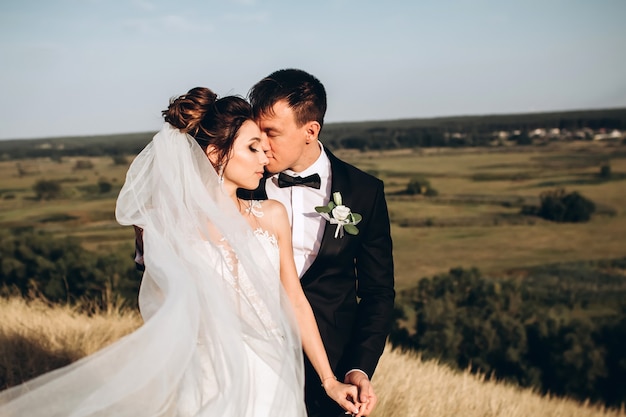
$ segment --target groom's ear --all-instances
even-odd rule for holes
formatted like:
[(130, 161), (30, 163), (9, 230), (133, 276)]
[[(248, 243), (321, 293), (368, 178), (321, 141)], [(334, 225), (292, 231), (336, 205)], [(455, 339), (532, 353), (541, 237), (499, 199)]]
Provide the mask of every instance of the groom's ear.
[(321, 128), (320, 124), (316, 121), (311, 121), (305, 124), (306, 138), (306, 142), (307, 144), (317, 140), (320, 132)]

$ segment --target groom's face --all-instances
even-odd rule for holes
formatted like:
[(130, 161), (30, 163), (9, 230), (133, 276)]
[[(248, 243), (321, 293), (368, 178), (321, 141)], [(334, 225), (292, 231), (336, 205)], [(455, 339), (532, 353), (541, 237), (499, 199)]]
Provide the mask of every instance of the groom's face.
[(288, 169), (299, 172), (308, 167), (302, 159), (307, 143), (307, 133), (306, 126), (298, 126), (295, 119), (293, 111), (286, 101), (281, 100), (274, 105), (270, 114), (263, 115), (258, 121), (262, 134), (262, 140), (266, 143), (265, 148), (270, 148), (266, 152), (269, 161), (266, 166), (266, 170), (271, 173), (276, 173)]

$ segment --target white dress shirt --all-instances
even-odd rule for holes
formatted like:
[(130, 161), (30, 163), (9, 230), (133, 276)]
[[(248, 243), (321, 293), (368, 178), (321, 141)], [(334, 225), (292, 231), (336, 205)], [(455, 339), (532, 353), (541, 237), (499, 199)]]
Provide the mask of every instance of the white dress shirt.
[(292, 230), (292, 242), (296, 267), (300, 279), (316, 258), (320, 248), (326, 220), (315, 211), (315, 207), (327, 205), (331, 194), (331, 171), (330, 162), (320, 141), (318, 142), (321, 150), (319, 158), (310, 166), (300, 173), (289, 170), (284, 171), (286, 175), (305, 177), (315, 173), (319, 174), (321, 181), (320, 189), (304, 186), (294, 186), (282, 188), (278, 187), (278, 173), (267, 179), (266, 188), (268, 198), (280, 201), (285, 207), (287, 211)]
[[(286, 175), (305, 177), (317, 173), (321, 179), (320, 190), (306, 186), (294, 186), (282, 188), (278, 187), (278, 173), (267, 179), (266, 186), (266, 191), (268, 198), (280, 201), (286, 208), (292, 229), (292, 242), (296, 267), (300, 279), (312, 264), (319, 252), (323, 235), (326, 220), (315, 211), (315, 207), (327, 205), (330, 200), (332, 177), (330, 161), (323, 148), (322, 142), (318, 142), (321, 150), (320, 157), (309, 167), (300, 173), (289, 170), (284, 171)], [(367, 376), (361, 369), (350, 369), (344, 377), (353, 372), (360, 372)]]

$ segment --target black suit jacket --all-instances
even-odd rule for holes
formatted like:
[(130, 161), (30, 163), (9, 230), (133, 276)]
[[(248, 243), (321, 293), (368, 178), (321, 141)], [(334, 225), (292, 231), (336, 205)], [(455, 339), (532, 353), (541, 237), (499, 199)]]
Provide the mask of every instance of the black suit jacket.
[[(320, 250), (314, 262), (301, 278), (301, 283), (313, 310), (332, 367), (340, 379), (350, 369), (360, 369), (372, 377), (391, 327), (394, 302), (394, 272), (389, 218), (382, 181), (340, 160), (330, 152), (326, 151), (331, 163), (332, 179), (331, 192), (341, 192), (343, 203), (355, 213), (362, 214), (362, 220), (358, 225), (359, 235), (344, 234), (342, 238), (334, 238), (336, 225), (326, 224)], [(242, 197), (266, 199), (265, 181), (261, 182), (260, 188), (251, 193), (240, 193)], [(319, 386), (319, 379), (307, 366), (307, 385)]]

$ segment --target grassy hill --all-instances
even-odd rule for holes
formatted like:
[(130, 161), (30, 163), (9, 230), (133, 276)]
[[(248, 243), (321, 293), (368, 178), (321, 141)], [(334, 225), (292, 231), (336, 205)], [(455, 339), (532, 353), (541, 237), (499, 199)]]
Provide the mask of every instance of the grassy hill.
[[(609, 410), (588, 404), (583, 404), (567, 399), (542, 396), (530, 390), (519, 388), (465, 372), (457, 372), (434, 361), (423, 361), (417, 354), (393, 351), (388, 348), (383, 355), (373, 382), (379, 398), (379, 403), (372, 417), (412, 417), (416, 416), (445, 417), (461, 416), (470, 417), (541, 417), (556, 416), (579, 417), (626, 417), (626, 410)], [(107, 312), (98, 311), (93, 314), (82, 312), (77, 308), (47, 304), (39, 299), (28, 302), (21, 298), (11, 297), (0, 297), (0, 316), (7, 319), (0, 321), (0, 389), (6, 388), (76, 360), (116, 340), (141, 325), (141, 318), (133, 310), (113, 309)]]

